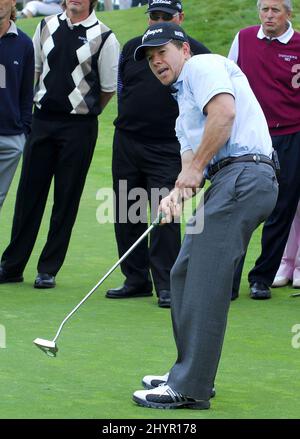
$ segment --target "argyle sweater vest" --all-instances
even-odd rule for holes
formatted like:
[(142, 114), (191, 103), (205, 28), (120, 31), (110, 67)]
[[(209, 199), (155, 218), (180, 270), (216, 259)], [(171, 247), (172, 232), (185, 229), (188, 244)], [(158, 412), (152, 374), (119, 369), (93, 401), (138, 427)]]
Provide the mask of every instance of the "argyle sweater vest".
[(40, 77), (38, 89), (34, 99), (36, 106), (40, 112), (49, 114), (76, 115), (97, 115), (101, 113), (100, 100), (100, 83), (97, 63), (100, 52), (107, 37), (111, 34), (111, 30), (98, 21), (89, 27), (85, 27), (81, 25), (69, 27), (66, 20), (61, 20), (59, 14), (41, 20), (40, 38), (43, 67)]

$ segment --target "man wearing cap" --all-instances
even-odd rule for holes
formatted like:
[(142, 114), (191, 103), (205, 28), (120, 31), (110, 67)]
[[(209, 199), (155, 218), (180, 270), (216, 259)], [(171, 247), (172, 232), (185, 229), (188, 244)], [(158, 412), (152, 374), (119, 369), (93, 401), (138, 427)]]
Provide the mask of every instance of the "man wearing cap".
[(278, 188), (272, 157), (272, 145), (265, 117), (244, 75), (235, 63), (221, 56), (208, 54), (191, 57), (187, 36), (180, 27), (174, 24), (160, 23), (149, 28), (144, 35), (143, 44), (134, 52), (137, 61), (146, 57), (155, 76), (166, 86), (172, 85), (177, 91), (179, 114), (176, 123), (176, 132), (181, 144), (182, 170), (170, 194), (161, 201), (160, 209), (165, 215), (163, 222), (167, 222), (180, 213), (182, 199), (189, 199), (203, 183), (204, 176), (212, 181), (204, 196), (204, 227), (201, 233), (194, 232), (193, 223), (198, 221), (199, 209), (197, 209), (185, 236), (180, 252), (171, 273), (171, 305), (174, 336), (178, 352), (178, 357), (170, 372), (163, 376), (146, 376), (143, 380), (145, 387), (153, 389), (136, 391), (133, 396), (134, 401), (143, 406), (154, 408), (173, 408), (184, 407), (198, 409), (208, 409), (223, 342), (235, 268), (245, 250), (253, 231), (270, 214), (276, 203)]
[[(151, 190), (172, 189), (181, 167), (180, 147), (174, 130), (178, 107), (168, 88), (164, 87), (152, 74), (146, 61), (135, 63), (133, 56), (135, 49), (141, 44), (142, 36), (138, 36), (125, 44), (120, 58), (118, 92), (118, 115), (114, 123), (116, 128), (114, 136), (112, 165), (113, 185), (116, 197), (115, 232), (120, 258), (147, 228), (147, 198), (144, 205), (146, 221), (133, 221), (129, 214), (136, 199), (130, 199), (129, 193), (139, 188), (143, 188), (149, 200), (151, 200)], [(180, 246), (180, 224), (171, 223), (164, 228), (155, 228), (151, 235), (149, 249), (146, 241), (140, 244), (135, 250), (121, 265), (125, 279), (124, 286), (108, 290), (105, 297), (113, 299), (152, 296), (152, 282), (150, 276), (150, 268), (160, 307), (170, 307), (170, 271), (177, 257)], [(181, 1), (177, 0), (149, 0), (148, 12), (150, 24), (167, 21), (181, 24), (184, 18)], [(197, 54), (210, 52), (200, 43), (189, 37), (189, 42), (193, 52)], [(159, 200), (152, 207), (152, 219), (156, 214)]]

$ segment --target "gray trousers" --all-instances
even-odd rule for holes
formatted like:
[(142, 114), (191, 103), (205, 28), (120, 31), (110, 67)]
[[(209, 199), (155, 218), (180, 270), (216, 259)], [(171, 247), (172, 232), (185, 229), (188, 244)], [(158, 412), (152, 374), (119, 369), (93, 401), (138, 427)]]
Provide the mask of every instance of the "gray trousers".
[(24, 133), (19, 135), (11, 136), (0, 136), (0, 209), (1, 209), (8, 191), (14, 175), (25, 144), (25, 137)]
[(234, 272), (241, 257), (245, 252), (253, 231), (267, 218), (274, 208), (278, 193), (278, 184), (272, 167), (265, 164), (245, 163), (235, 163), (223, 168), (213, 177), (212, 182), (204, 197), (204, 227), (202, 233), (186, 234), (179, 254), (171, 273), (171, 310), (174, 336), (178, 353), (177, 361), (171, 369), (168, 384), (175, 390), (196, 399), (209, 400), (221, 354), (232, 290)]

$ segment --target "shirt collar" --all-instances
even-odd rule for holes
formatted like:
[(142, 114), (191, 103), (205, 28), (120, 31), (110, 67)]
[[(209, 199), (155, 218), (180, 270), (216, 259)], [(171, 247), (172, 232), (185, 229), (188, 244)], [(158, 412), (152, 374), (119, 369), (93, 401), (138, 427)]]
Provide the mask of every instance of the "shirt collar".
[(18, 31), (15, 23), (13, 22), (15, 21), (10, 20), (10, 26), (7, 32), (5, 33), (10, 34), (14, 34), (18, 36)]
[(94, 9), (91, 14), (84, 20), (73, 24), (67, 15), (65, 10), (60, 17), (61, 20), (66, 20), (69, 28), (74, 28), (72, 27), (81, 25), (87, 28), (88, 27), (89, 27), (96, 23), (98, 20), (96, 16)]
[(289, 20), (288, 22), (289, 26), (286, 32), (278, 37), (269, 37), (264, 34), (262, 25), (261, 25), (257, 35), (257, 38), (262, 39), (266, 38), (272, 40), (276, 40), (276, 39), (280, 42), (284, 44), (288, 44), (288, 43), (293, 36), (294, 35), (294, 31), (292, 25), (292, 24)]
[(182, 84), (184, 80), (184, 74), (186, 73), (184, 73), (186, 65), (186, 62), (185, 62), (179, 76), (176, 81), (176, 82), (171, 85), (176, 89), (177, 89), (177, 92), (182, 86)]

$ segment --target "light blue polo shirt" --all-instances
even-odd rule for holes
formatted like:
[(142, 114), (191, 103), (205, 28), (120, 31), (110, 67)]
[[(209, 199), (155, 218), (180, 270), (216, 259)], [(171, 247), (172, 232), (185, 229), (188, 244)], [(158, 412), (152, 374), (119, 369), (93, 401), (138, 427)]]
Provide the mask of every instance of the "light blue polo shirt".
[(230, 138), (213, 158), (210, 163), (211, 165), (229, 156), (234, 157), (254, 153), (263, 154), (271, 158), (273, 149), (270, 135), (264, 114), (256, 98), (249, 85), (247, 78), (235, 63), (222, 56), (213, 54), (204, 54), (194, 56), (186, 62), (177, 81), (173, 85), (177, 90), (176, 97), (179, 108), (179, 115), (176, 121), (176, 134), (181, 146), (181, 154), (188, 150), (196, 152), (201, 142), (206, 122), (206, 116), (202, 111), (213, 97), (222, 93), (229, 93), (235, 98), (236, 114)]

